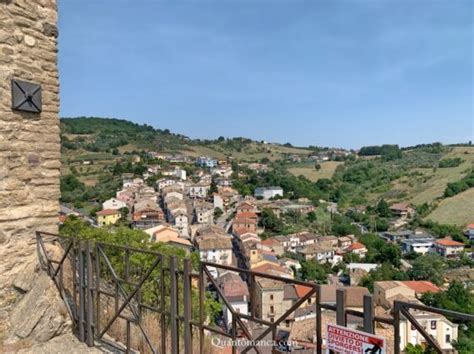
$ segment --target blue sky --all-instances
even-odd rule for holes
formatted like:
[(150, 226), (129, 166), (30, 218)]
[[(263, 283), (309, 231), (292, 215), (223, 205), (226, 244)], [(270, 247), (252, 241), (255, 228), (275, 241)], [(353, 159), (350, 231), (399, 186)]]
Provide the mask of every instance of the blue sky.
[(241, 136), (298, 145), (340, 146), (357, 148), (363, 145), (390, 143), (405, 145), (438, 141), (449, 143), (474, 140), (473, 37), (474, 8), (471, 0), (436, 1), (423, 0), (367, 1), (231, 0), (157, 1), (147, 0), (59, 0), (59, 61), (61, 85), (61, 116), (97, 116), (121, 118), (164, 128), (193, 137), (206, 138)]

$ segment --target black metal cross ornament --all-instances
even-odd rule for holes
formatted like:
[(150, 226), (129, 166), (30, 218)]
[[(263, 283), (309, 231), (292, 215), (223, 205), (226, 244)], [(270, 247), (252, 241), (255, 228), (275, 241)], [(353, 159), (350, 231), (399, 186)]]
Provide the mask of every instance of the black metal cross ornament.
[(14, 110), (25, 111), (35, 113), (40, 113), (42, 109), (41, 86), (39, 84), (12, 79), (12, 107)]

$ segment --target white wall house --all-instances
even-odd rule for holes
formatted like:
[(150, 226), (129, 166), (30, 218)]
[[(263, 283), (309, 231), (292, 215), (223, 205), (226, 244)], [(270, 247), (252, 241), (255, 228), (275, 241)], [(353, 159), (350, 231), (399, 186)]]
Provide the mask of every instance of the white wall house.
[(176, 184), (177, 182), (176, 180), (169, 178), (164, 178), (160, 179), (156, 182), (158, 191), (160, 191), (164, 188), (168, 186), (170, 186)]
[(216, 236), (212, 236), (208, 237), (202, 237), (195, 239), (198, 248), (200, 253), (200, 257), (201, 261), (205, 261), (220, 264), (228, 265), (232, 265), (232, 243), (230, 237)]
[(189, 188), (189, 196), (192, 198), (206, 198), (210, 187), (209, 185), (203, 185), (199, 184), (197, 185), (191, 185)]
[(283, 189), (280, 187), (271, 186), (273, 187), (259, 187), (255, 189), (255, 193), (254, 194), (256, 198), (260, 197), (264, 199), (268, 199), (273, 198), (277, 196), (283, 196)]
[(189, 237), (189, 222), (187, 214), (183, 212), (178, 210), (178, 211), (170, 213), (171, 217), (171, 221), (174, 226), (178, 231), (180, 236), (183, 237)]
[(213, 204), (214, 208), (218, 208), (224, 211), (224, 203), (223, 199), (220, 195), (216, 194), (214, 194), (213, 199)]
[[(454, 324), (442, 315), (433, 314), (419, 311), (413, 312), (413, 316), (427, 331), (431, 336), (437, 340), (441, 348), (442, 349), (448, 351), (453, 350), (452, 341), (458, 339), (458, 325)], [(406, 319), (402, 319), (400, 323), (400, 349), (404, 350), (409, 342), (414, 345), (423, 345), (427, 341)]]
[(174, 176), (182, 180), (186, 180), (187, 176), (186, 175), (186, 170), (176, 167), (174, 172)]
[(122, 208), (126, 208), (127, 206), (127, 204), (123, 201), (119, 200), (115, 198), (113, 198), (106, 200), (102, 205), (102, 209), (109, 209), (118, 210)]
[(407, 253), (414, 252), (420, 254), (425, 254), (433, 250), (435, 241), (431, 236), (426, 238), (411, 238), (401, 241), (401, 247), (402, 253)]

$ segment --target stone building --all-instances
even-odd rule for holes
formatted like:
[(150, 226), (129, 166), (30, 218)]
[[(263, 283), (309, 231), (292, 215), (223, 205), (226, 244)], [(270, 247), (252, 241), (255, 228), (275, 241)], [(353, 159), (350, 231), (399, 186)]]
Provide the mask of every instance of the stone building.
[[(70, 320), (56, 289), (45, 273), (40, 271), (36, 253), (35, 230), (57, 232), (60, 189), (59, 83), (57, 65), (57, 9), (56, 0), (0, 0), (0, 346), (2, 350), (20, 352), (21, 347), (28, 352), (48, 352), (52, 343), (40, 344), (62, 335), (70, 337), (67, 351), (74, 348), (74, 338), (69, 334)], [(61, 352), (61, 341), (55, 340), (55, 351)]]

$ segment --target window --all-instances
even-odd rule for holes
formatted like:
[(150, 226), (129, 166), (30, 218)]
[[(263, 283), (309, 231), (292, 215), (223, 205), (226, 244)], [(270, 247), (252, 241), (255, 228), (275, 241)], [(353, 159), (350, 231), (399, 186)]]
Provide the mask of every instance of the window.
[(270, 300), (274, 300), (274, 297), (272, 293), (270, 296)]
[(274, 311), (274, 306), (270, 306), (270, 313), (272, 313), (273, 315)]
[(432, 330), (435, 330), (437, 327), (437, 323), (434, 319), (433, 321), (431, 321), (430, 325)]
[(274, 322), (274, 318), (270, 318), (270, 322), (273, 323)]
[(445, 337), (445, 341), (446, 343), (450, 343), (451, 341), (450, 336), (448, 333)]

